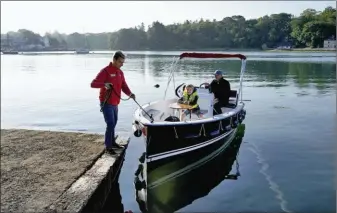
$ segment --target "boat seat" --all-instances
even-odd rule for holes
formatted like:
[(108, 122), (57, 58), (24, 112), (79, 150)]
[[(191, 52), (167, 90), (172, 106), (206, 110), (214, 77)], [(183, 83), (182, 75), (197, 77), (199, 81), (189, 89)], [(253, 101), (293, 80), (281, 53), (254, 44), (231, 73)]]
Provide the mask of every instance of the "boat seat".
[(200, 109), (201, 113), (202, 113), (204, 118), (208, 117), (212, 117), (213, 115), (213, 102), (214, 96), (213, 94), (208, 91), (210, 90), (203, 88), (199, 88), (197, 89), (198, 95), (199, 97), (198, 102)]
[(231, 97), (236, 98), (237, 96), (237, 90), (230, 90), (230, 99)]
[(227, 112), (229, 108), (230, 109), (234, 109), (237, 105), (237, 101), (238, 97), (237, 90), (231, 90), (230, 93), (229, 102), (226, 106), (221, 108), (222, 112), (223, 113)]
[(174, 116), (170, 116), (164, 119), (166, 120), (163, 121), (174, 122), (179, 122), (180, 121), (178, 117)]
[(162, 112), (159, 117), (158, 115), (155, 119), (159, 121), (163, 121), (167, 118), (171, 116), (175, 116), (175, 114), (173, 113)]
[(200, 94), (210, 94), (209, 89), (201, 88), (197, 88), (197, 93)]
[(234, 109), (237, 105), (236, 99), (231, 99), (230, 98), (229, 103), (224, 107)]
[(226, 108), (229, 108), (234, 109), (236, 106), (236, 104), (232, 103), (234, 104), (230, 103), (226, 105)]
[(226, 106), (226, 108), (232, 108), (232, 109), (236, 107), (237, 105), (238, 95), (237, 90), (231, 90), (230, 93), (229, 102)]

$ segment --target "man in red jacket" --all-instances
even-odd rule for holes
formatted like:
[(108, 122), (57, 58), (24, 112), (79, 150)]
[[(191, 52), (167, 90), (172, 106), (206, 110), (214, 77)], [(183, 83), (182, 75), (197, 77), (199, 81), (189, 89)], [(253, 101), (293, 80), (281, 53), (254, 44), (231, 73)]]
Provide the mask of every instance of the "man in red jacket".
[(99, 97), (100, 103), (104, 117), (104, 119), (107, 125), (105, 135), (105, 145), (107, 152), (114, 154), (113, 148), (119, 148), (121, 147), (115, 142), (115, 128), (117, 123), (118, 117), (118, 104), (120, 103), (121, 95), (121, 91), (122, 91), (131, 98), (135, 99), (135, 95), (131, 92), (125, 80), (123, 72), (120, 69), (123, 65), (125, 59), (125, 55), (121, 51), (117, 51), (113, 57), (113, 62), (101, 70), (96, 77), (91, 83), (91, 88), (100, 88), (100, 92)]

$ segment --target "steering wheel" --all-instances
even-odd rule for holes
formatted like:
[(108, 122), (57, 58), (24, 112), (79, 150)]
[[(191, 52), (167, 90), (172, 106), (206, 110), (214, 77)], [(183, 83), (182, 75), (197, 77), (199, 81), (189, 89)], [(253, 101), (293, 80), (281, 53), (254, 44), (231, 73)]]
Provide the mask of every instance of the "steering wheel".
[(183, 83), (181, 84), (180, 85), (176, 87), (175, 92), (175, 93), (178, 98), (182, 98), (181, 97), (178, 93), (180, 88), (183, 86), (182, 90), (183, 92), (186, 86), (185, 83)]
[[(202, 85), (201, 83), (199, 87), (202, 88), (208, 89), (210, 85), (209, 83), (202, 83)], [(205, 87), (202, 87), (203, 86)]]

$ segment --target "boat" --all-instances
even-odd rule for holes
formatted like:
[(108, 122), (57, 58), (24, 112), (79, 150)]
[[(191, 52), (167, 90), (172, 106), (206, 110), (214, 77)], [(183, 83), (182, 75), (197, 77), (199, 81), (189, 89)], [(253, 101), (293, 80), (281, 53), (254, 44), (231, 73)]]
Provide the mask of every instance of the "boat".
[(240, 124), (228, 140), (219, 147), (216, 147), (204, 149), (200, 152), (194, 151), (182, 154), (180, 158), (172, 159), (159, 167), (149, 172), (147, 169), (153, 162), (145, 164), (144, 158), (140, 160), (140, 165), (135, 173), (135, 192), (136, 198), (140, 211), (144, 213), (155, 213), (176, 212), (189, 205), (196, 200), (206, 196), (223, 181), (228, 180), (238, 180), (241, 175), (238, 160), (238, 155), (242, 142), (246, 128), (245, 124)]
[[(173, 60), (165, 93), (164, 100), (155, 101), (141, 106), (137, 103), (139, 106), (134, 113), (134, 120), (132, 126), (133, 132), (136, 137), (141, 137), (143, 134), (146, 148), (146, 162), (163, 161), (167, 158), (199, 149), (203, 149), (208, 146), (213, 145), (219, 142), (223, 144), (222, 139), (227, 138), (230, 134), (234, 132), (238, 125), (245, 119), (246, 113), (244, 100), (242, 98), (242, 86), (246, 63), (246, 56), (239, 54), (205, 53), (190, 53), (186, 52), (181, 54), (178, 58)], [(206, 83), (204, 83), (197, 87), (199, 97), (198, 102), (200, 108), (204, 118), (201, 119), (193, 115), (182, 121), (175, 115), (176, 110), (170, 108), (170, 104), (176, 103), (180, 97), (182, 97), (183, 90), (186, 85), (184, 82), (175, 88), (175, 92), (176, 98), (165, 99), (168, 87), (172, 78), (174, 82), (174, 73), (177, 68), (180, 61), (187, 58), (202, 59), (240, 59), (241, 63), (240, 84), (238, 90), (231, 90), (231, 95), (228, 106), (222, 109), (222, 113), (217, 115), (213, 115), (213, 109), (214, 95), (210, 93)]]
[(89, 54), (90, 52), (88, 47), (89, 45), (88, 44), (87, 37), (88, 36), (84, 35), (84, 39), (85, 45), (84, 43), (85, 48), (79, 49), (75, 51), (77, 55), (78, 54)]
[[(12, 43), (13, 43), (11, 38), (10, 37), (9, 33), (6, 34), (6, 40), (5, 38), (4, 44), (1, 45), (1, 50), (2, 54), (9, 55), (15, 55), (19, 54), (19, 52), (13, 49), (16, 49), (14, 48)], [(4, 40), (0, 41), (3, 42), (3, 41)]]
[(19, 54), (19, 52), (14, 50), (5, 50), (0, 52), (4, 53), (2, 54), (9, 55), (15, 55)]
[(76, 50), (76, 54), (89, 54), (90, 53), (89, 50), (85, 49), (80, 49), (82, 50)]

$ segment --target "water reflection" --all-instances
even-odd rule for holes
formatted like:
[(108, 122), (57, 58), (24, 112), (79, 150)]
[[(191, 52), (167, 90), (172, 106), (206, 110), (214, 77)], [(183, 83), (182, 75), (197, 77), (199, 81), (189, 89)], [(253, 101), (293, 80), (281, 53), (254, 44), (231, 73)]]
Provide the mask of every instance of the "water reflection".
[[(100, 199), (106, 198), (107, 199), (100, 202), (104, 203), (103, 208), (99, 211), (109, 213), (124, 213), (124, 206), (122, 202), (122, 198), (120, 188), (119, 179), (121, 172), (125, 159), (126, 152), (125, 150), (122, 154), (113, 165), (113, 169), (114, 173), (108, 176), (108, 179), (111, 178), (111, 187), (110, 191), (106, 191), (109, 189), (105, 189), (105, 193), (108, 193), (106, 197), (101, 197)], [(93, 209), (87, 209), (89, 210), (83, 212), (92, 212)]]
[(122, 199), (120, 191), (120, 187), (119, 182), (115, 182), (111, 187), (111, 190), (108, 197), (107, 196), (107, 201), (104, 206), (102, 210), (102, 212), (111, 213), (124, 213), (124, 206), (122, 202)]
[[(147, 200), (145, 203), (144, 192), (136, 183), (137, 199), (141, 211), (150, 213), (173, 212), (178, 211), (186, 206), (190, 205), (195, 200), (205, 196), (212, 190), (225, 180), (236, 180), (240, 175), (238, 162), (236, 161), (238, 152), (245, 132), (245, 123), (238, 127), (237, 131), (228, 139), (228, 143), (224, 143), (221, 147), (204, 148), (202, 151), (198, 151), (191, 154), (189, 153), (160, 165), (150, 165), (153, 163), (147, 163), (147, 174), (140, 174), (140, 179), (147, 179)], [(142, 190), (143, 193), (138, 193)]]

